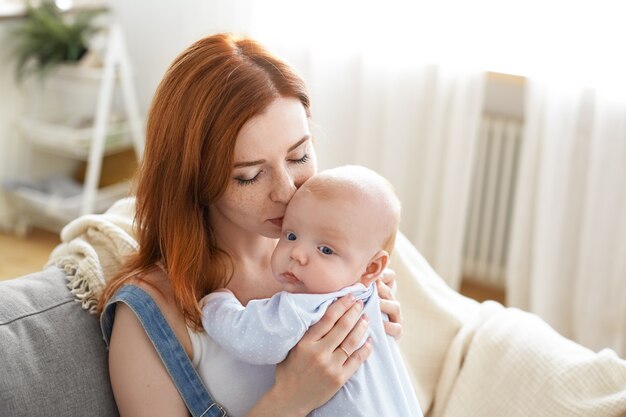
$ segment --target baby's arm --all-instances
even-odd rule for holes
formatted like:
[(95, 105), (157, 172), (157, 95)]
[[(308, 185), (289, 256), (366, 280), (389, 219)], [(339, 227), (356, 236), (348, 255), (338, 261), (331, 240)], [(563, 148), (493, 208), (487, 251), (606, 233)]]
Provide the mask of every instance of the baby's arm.
[(240, 360), (254, 364), (274, 364), (282, 362), (289, 352), (298, 342), (312, 323), (313, 318), (302, 315), (300, 310), (293, 302), (289, 293), (281, 292), (268, 299), (252, 300), (244, 307), (230, 291), (220, 291), (209, 294), (201, 300), (203, 326), (208, 335), (223, 348)]

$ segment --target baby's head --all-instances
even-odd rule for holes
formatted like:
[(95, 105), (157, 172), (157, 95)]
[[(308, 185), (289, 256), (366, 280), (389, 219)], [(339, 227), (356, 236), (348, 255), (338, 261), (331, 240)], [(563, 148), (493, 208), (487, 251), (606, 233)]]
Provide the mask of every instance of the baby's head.
[(324, 293), (336, 291), (344, 287), (360, 282), (367, 286), (380, 276), (386, 266), (394, 244), (400, 216), (400, 203), (388, 181), (372, 170), (359, 166), (345, 166), (321, 172), (307, 180), (294, 195), (288, 206), (283, 220), (281, 237), (272, 256), (272, 268), (275, 276), (286, 291), (296, 293)]

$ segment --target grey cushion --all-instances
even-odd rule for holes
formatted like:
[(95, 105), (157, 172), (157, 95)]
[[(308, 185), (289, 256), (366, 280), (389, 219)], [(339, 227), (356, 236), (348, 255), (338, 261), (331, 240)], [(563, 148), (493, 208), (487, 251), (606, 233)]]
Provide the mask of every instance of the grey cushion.
[(109, 380), (106, 350), (97, 318), (81, 308), (67, 288), (64, 273), (57, 268), (51, 267), (41, 272), (0, 283), (0, 417), (27, 416), (118, 416)]

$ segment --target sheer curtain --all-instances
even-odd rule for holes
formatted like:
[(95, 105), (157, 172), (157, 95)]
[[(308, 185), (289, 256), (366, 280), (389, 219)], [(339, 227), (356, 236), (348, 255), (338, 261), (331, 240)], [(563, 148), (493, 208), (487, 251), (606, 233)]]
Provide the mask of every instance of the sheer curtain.
[(626, 232), (626, 96), (623, 89), (607, 88), (584, 88), (569, 84), (530, 79), (526, 107), (526, 123), (512, 231), (512, 240), (509, 256), (507, 291), (508, 303), (538, 314), (561, 333), (595, 350), (609, 347), (626, 357)]
[[(265, 3), (252, 16), (253, 34), (293, 64), (304, 76), (312, 95), (314, 128), (320, 169), (348, 163), (362, 164), (378, 171), (392, 183), (403, 204), (401, 229), (451, 287), (458, 288), (460, 283), (462, 247), (473, 157), (483, 102), (484, 72), (457, 66), (428, 64), (421, 56), (420, 49), (415, 47), (415, 36), (395, 36), (390, 31), (394, 24), (402, 24), (402, 13), (392, 8), (381, 10), (382, 16), (363, 3), (351, 9), (350, 2), (328, 5), (325, 1), (299, 13), (314, 18), (303, 21), (289, 19), (289, 9), (284, 9), (280, 19), (266, 11), (279, 9)], [(350, 24), (350, 31), (346, 33), (344, 17), (354, 16), (356, 10), (365, 20)], [(291, 32), (284, 22), (292, 22), (295, 26)], [(373, 34), (373, 24), (379, 25)]]

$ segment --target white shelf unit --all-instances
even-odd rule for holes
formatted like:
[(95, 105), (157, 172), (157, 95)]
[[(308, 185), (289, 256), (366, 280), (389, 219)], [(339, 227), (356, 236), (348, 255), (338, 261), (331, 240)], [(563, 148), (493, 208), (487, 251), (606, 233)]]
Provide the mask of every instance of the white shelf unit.
[[(83, 194), (70, 197), (60, 197), (24, 187), (14, 190), (11, 194), (20, 209), (18, 220), (15, 225), (15, 232), (20, 235), (24, 235), (30, 226), (35, 225), (47, 229), (57, 231), (70, 221), (80, 215), (83, 199)], [(116, 201), (128, 194), (130, 190), (129, 183), (122, 182), (98, 189), (94, 206), (94, 212), (103, 212)]]
[[(17, 209), (15, 232), (24, 235), (32, 224), (58, 231), (64, 224), (81, 215), (102, 212), (117, 200), (127, 195), (130, 188), (127, 181), (98, 189), (103, 156), (133, 148), (139, 160), (143, 154), (144, 135), (129, 61), (121, 29), (115, 25), (109, 28), (104, 64), (102, 68), (79, 68), (62, 65), (53, 76), (68, 84), (84, 82), (97, 83), (98, 91), (93, 119), (93, 124), (72, 126), (65, 121), (47, 117), (24, 116), (19, 122), (22, 137), (30, 144), (28, 153), (39, 152), (58, 155), (70, 159), (86, 162), (85, 180), (80, 194), (64, 197), (50, 194), (30, 186), (14, 186), (8, 192)], [(111, 118), (114, 88), (121, 86), (122, 99), (125, 118)]]
[[(94, 130), (92, 126), (82, 127), (73, 127), (58, 123), (53, 123), (27, 117), (20, 119), (20, 127), (23, 137), (28, 140), (33, 147), (43, 151), (80, 160), (88, 160)], [(104, 151), (104, 155), (116, 153), (132, 147), (128, 126), (125, 120), (108, 122)]]

